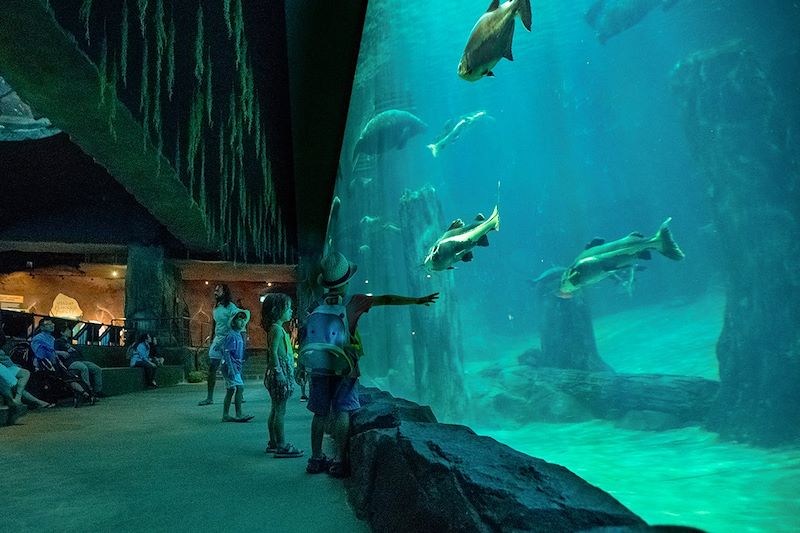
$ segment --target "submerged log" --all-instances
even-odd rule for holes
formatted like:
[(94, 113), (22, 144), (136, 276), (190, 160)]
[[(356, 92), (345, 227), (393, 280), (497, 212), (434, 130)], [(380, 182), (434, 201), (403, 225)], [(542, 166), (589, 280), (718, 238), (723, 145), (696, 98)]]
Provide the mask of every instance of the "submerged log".
[(502, 417), (512, 416), (519, 423), (539, 421), (554, 422), (569, 422), (593, 417), (612, 420), (625, 420), (639, 429), (665, 429), (700, 424), (706, 419), (719, 389), (718, 382), (697, 377), (653, 374), (618, 374), (611, 372), (590, 372), (578, 370), (518, 366), (503, 369), (495, 367), (484, 370), (484, 376), (490, 378), (500, 392), (483, 397), (484, 408), (489, 408)]
[(427, 308), (418, 306), (411, 306), (412, 339), (414, 358), (415, 385), (419, 400), (433, 406), (446, 417), (462, 414), (464, 407), (463, 361), (463, 349), (457, 299), (455, 295), (452, 271), (442, 272), (433, 272), (429, 278), (420, 266), (428, 249), (438, 237), (438, 232), (447, 225), (434, 187), (426, 186), (416, 191), (407, 190), (400, 199), (400, 218), (404, 243), (406, 267), (410, 294), (417, 296), (438, 292), (443, 296), (436, 304)]
[(783, 70), (795, 78), (787, 95), (776, 91), (751, 49), (736, 40), (718, 48), (698, 52), (678, 63), (671, 78), (682, 109), (684, 126), (692, 153), (708, 183), (708, 190), (724, 259), (720, 263), (727, 278), (725, 320), (717, 347), (721, 381), (720, 393), (709, 419), (709, 428), (728, 438), (769, 445), (800, 441), (800, 283), (796, 265), (800, 250), (800, 223), (796, 214), (800, 199), (800, 175), (794, 138), (800, 115), (795, 105), (798, 70), (787, 64)]

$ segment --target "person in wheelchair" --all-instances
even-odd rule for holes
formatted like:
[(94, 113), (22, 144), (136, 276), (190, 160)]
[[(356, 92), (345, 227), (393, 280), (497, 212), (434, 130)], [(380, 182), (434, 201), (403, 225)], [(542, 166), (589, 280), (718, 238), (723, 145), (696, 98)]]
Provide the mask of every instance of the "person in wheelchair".
[[(67, 368), (79, 374), (83, 382), (90, 386), (92, 394), (97, 398), (106, 397), (102, 390), (102, 369), (96, 364), (90, 361), (85, 360), (81, 352), (71, 344), (72, 334), (72, 330), (67, 323), (62, 323), (57, 328), (57, 332), (59, 336), (55, 338), (54, 345), (56, 353)], [(60, 355), (66, 352), (66, 356)]]
[(49, 373), (68, 383), (73, 392), (76, 408), (80, 400), (93, 404), (96, 402), (91, 387), (80, 378), (79, 372), (72, 371), (63, 363), (61, 358), (69, 358), (69, 353), (55, 349), (55, 339), (53, 335), (55, 324), (52, 319), (45, 317), (39, 322), (39, 332), (31, 339), (31, 351), (33, 355), (33, 364), (34, 370)]

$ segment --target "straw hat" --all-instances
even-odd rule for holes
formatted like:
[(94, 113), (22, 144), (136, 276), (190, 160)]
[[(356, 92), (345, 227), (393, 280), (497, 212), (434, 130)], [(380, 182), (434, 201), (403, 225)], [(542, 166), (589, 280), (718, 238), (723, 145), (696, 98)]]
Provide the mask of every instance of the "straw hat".
[(347, 283), (353, 277), (357, 270), (357, 265), (351, 262), (342, 254), (338, 252), (332, 252), (322, 259), (321, 264), (322, 273), (318, 276), (318, 282), (324, 287), (328, 289), (339, 287)]

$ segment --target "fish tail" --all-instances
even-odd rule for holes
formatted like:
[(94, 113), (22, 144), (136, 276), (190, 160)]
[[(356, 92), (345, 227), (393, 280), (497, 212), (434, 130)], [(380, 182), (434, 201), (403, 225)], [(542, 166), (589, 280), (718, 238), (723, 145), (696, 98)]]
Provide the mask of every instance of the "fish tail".
[(525, 28), (529, 31), (531, 31), (532, 21), (532, 15), (531, 11), (530, 0), (518, 0), (518, 12)]
[(439, 149), (438, 145), (436, 144), (428, 144), (426, 147), (430, 149), (432, 154), (434, 158), (438, 157)]
[(663, 222), (654, 239), (658, 246), (658, 250), (666, 257), (673, 260), (682, 260), (685, 256), (682, 251), (674, 240), (668, 226), (672, 219), (669, 217)]
[(500, 222), (498, 206), (496, 205), (493, 210), (492, 214), (490, 215), (489, 220), (492, 220), (493, 222), (491, 229), (496, 230), (494, 231), (499, 231), (500, 227)]

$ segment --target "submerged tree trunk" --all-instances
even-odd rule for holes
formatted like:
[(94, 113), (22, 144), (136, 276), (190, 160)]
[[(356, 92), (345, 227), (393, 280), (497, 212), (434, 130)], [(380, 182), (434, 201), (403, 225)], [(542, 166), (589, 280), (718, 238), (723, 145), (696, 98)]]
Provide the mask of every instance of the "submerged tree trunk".
[(465, 396), (463, 380), (463, 352), (460, 321), (452, 274), (448, 272), (433, 272), (430, 278), (420, 266), (430, 245), (434, 242), (445, 225), (442, 209), (433, 187), (427, 186), (417, 191), (406, 191), (400, 199), (400, 218), (404, 243), (409, 290), (412, 295), (419, 296), (437, 292), (441, 294), (440, 301), (429, 307), (411, 306), (412, 339), (414, 358), (415, 385), (420, 402), (432, 404), (438, 414), (446, 419), (463, 414)]
[(581, 296), (570, 299), (561, 299), (551, 294), (541, 296), (543, 307), (543, 323), (541, 331), (541, 358), (539, 366), (592, 371), (612, 370), (599, 356), (596, 345), (590, 308)]
[(691, 55), (676, 67), (672, 79), (683, 110), (684, 126), (693, 154), (708, 181), (715, 222), (722, 241), (727, 280), (727, 299), (724, 324), (717, 346), (721, 384), (720, 392), (708, 421), (708, 427), (726, 437), (761, 444), (772, 445), (800, 440), (800, 278), (796, 264), (800, 253), (800, 225), (797, 218), (800, 199), (796, 148), (790, 140), (797, 127), (797, 117), (790, 117), (791, 98), (781, 99), (750, 50), (738, 41)]

